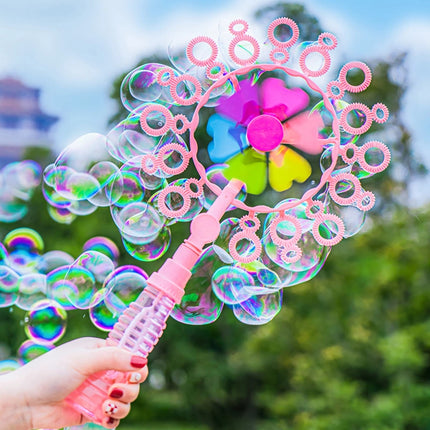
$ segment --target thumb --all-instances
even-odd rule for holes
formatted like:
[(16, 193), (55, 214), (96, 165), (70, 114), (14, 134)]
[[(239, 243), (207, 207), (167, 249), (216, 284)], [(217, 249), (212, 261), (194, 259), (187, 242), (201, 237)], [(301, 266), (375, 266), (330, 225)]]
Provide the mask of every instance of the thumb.
[(134, 355), (128, 351), (115, 347), (107, 347), (109, 346), (95, 349), (88, 349), (82, 357), (80, 361), (80, 371), (88, 376), (97, 372), (109, 370), (115, 370), (123, 372), (129, 372), (139, 370), (146, 366), (148, 360), (142, 356)]

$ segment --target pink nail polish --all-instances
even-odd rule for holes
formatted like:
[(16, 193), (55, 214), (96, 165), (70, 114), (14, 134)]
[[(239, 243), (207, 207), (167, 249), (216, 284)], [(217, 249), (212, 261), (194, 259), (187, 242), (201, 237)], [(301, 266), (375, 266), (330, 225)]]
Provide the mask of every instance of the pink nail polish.
[(139, 368), (143, 368), (147, 363), (147, 359), (143, 357), (134, 355), (132, 357), (130, 362), (132, 367)]

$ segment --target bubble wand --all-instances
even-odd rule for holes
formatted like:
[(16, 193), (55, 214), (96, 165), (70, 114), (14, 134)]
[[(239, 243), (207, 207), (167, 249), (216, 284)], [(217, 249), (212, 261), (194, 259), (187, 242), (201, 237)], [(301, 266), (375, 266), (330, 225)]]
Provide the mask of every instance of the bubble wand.
[[(238, 320), (250, 324), (265, 324), (280, 311), (283, 288), (309, 280), (318, 273), (333, 246), (358, 232), (364, 222), (364, 215), (375, 203), (375, 195), (362, 187), (361, 181), (385, 169), (390, 161), (389, 149), (377, 140), (362, 142), (362, 137), (374, 123), (383, 124), (388, 118), (388, 109), (380, 102), (370, 108), (361, 103), (349, 103), (342, 99), (347, 92), (354, 94), (365, 90), (371, 83), (371, 71), (363, 62), (350, 62), (341, 68), (337, 78), (321, 88), (318, 79), (330, 70), (331, 54), (338, 44), (335, 35), (322, 33), (316, 42), (298, 44), (299, 28), (290, 18), (279, 18), (269, 25), (265, 47), (248, 33), (248, 23), (243, 20), (232, 21), (228, 29), (231, 40), (221, 62), (219, 45), (210, 37), (196, 37), (188, 45), (183, 56), (170, 51), (170, 58), (175, 68), (155, 63), (144, 64), (127, 75), (121, 87), (121, 99), (131, 114), (107, 135), (107, 149), (110, 156), (123, 164), (121, 168), (97, 158), (100, 151), (90, 151), (93, 159), (84, 167), (72, 147), (65, 150), (49, 170), (49, 184), (61, 197), (77, 201), (78, 211), (85, 211), (89, 203), (96, 206), (110, 206), (113, 218), (120, 231), (127, 249), (136, 257), (139, 251), (151, 254), (150, 249), (171, 223), (191, 221), (191, 236), (161, 268), (148, 279), (148, 286), (136, 302), (126, 310), (110, 333), (108, 341), (146, 356), (160, 337), (169, 314), (176, 319), (198, 324), (215, 321), (224, 304), (231, 306)], [(90, 378), (69, 400), (75, 407), (96, 422), (103, 420), (101, 408), (109, 386), (119, 375), (108, 372)], [(192, 272), (201, 270), (215, 251), (222, 262), (206, 273), (209, 282), (199, 294), (200, 303), (183, 293), (183, 289)], [(212, 138), (206, 153), (200, 149), (195, 136), (203, 108), (214, 108), (206, 125), (207, 134)], [(191, 160), (201, 178), (184, 178), (168, 183), (167, 178), (183, 173)], [(239, 219), (232, 217), (219, 221), (234, 199), (234, 207), (246, 213)], [(144, 202), (137, 190), (142, 182), (148, 190), (158, 190)], [(365, 76), (361, 84), (350, 83), (349, 71), (359, 71)], [(202, 308), (210, 308), (210, 315), (201, 321), (196, 318)], [(311, 110), (306, 110), (311, 98), (302, 85), (319, 101)], [(313, 166), (317, 160), (322, 170), (318, 181)], [(272, 206), (266, 204), (269, 194), (278, 201)], [(99, 138), (98, 148), (104, 147), (104, 140)], [(261, 216), (266, 216), (260, 234)], [(203, 205), (209, 211), (199, 215)], [(287, 85), (291, 82), (301, 82), (295, 86)], [(203, 245), (214, 243), (203, 251)], [(244, 182), (247, 192), (240, 188)]]
[[(131, 304), (121, 316), (109, 334), (106, 344), (120, 347), (147, 358), (163, 333), (167, 319), (175, 304), (180, 303), (183, 295), (185, 286), (191, 275), (190, 271), (201, 255), (204, 245), (214, 241), (218, 236), (220, 229), (220, 219), (241, 190), (243, 183), (237, 180), (231, 180), (207, 212), (199, 215), (191, 222), (190, 228), (191, 234), (177, 250), (172, 258), (168, 259), (158, 271), (153, 273), (147, 281), (148, 285), (139, 296), (137, 300)], [(69, 403), (77, 410), (95, 422), (102, 424), (106, 419), (102, 406), (107, 397), (110, 387), (114, 382), (125, 381), (124, 375), (115, 371), (109, 371), (93, 375), (68, 398)]]

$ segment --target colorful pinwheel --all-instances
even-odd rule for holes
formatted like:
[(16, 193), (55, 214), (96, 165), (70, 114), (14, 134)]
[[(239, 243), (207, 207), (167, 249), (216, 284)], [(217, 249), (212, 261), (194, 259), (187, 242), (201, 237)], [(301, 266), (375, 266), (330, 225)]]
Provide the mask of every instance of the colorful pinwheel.
[(259, 86), (253, 84), (251, 80), (245, 80), (238, 82), (239, 87), (233, 95), (222, 97), (216, 109), (217, 113), (210, 117), (207, 127), (208, 134), (214, 138), (207, 148), (212, 162), (226, 164), (227, 168), (222, 172), (227, 179), (237, 178), (247, 183), (247, 191), (252, 194), (260, 194), (265, 190), (268, 180), (271, 187), (277, 191), (284, 191), (292, 186), (293, 181), (304, 183), (311, 174), (311, 166), (305, 158), (291, 148), (293, 147), (305, 153), (315, 155), (322, 152), (324, 141), (318, 137), (318, 131), (324, 126), (319, 113), (302, 112), (309, 104), (309, 96), (300, 88), (286, 88), (282, 79), (268, 78)]

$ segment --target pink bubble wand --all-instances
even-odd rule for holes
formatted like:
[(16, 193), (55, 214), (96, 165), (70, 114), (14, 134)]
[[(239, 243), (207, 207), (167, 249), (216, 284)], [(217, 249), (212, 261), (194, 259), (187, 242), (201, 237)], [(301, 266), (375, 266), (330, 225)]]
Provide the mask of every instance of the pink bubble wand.
[[(185, 287), (191, 276), (190, 271), (201, 255), (204, 246), (217, 238), (220, 231), (220, 220), (244, 185), (241, 181), (233, 179), (223, 190), (206, 213), (199, 214), (190, 224), (191, 235), (179, 247), (173, 256), (165, 262), (159, 270), (151, 275), (147, 282), (147, 286), (139, 296), (123, 313), (109, 334), (107, 341), (108, 345), (120, 347), (146, 358), (157, 343), (166, 326), (166, 322), (175, 304), (181, 302)], [(107, 371), (97, 373), (88, 378), (83, 384), (68, 397), (67, 401), (78, 411), (96, 423), (102, 424), (107, 420), (102, 408), (104, 402), (108, 397), (108, 392), (112, 384), (118, 382), (125, 382), (127, 375), (116, 371)]]

